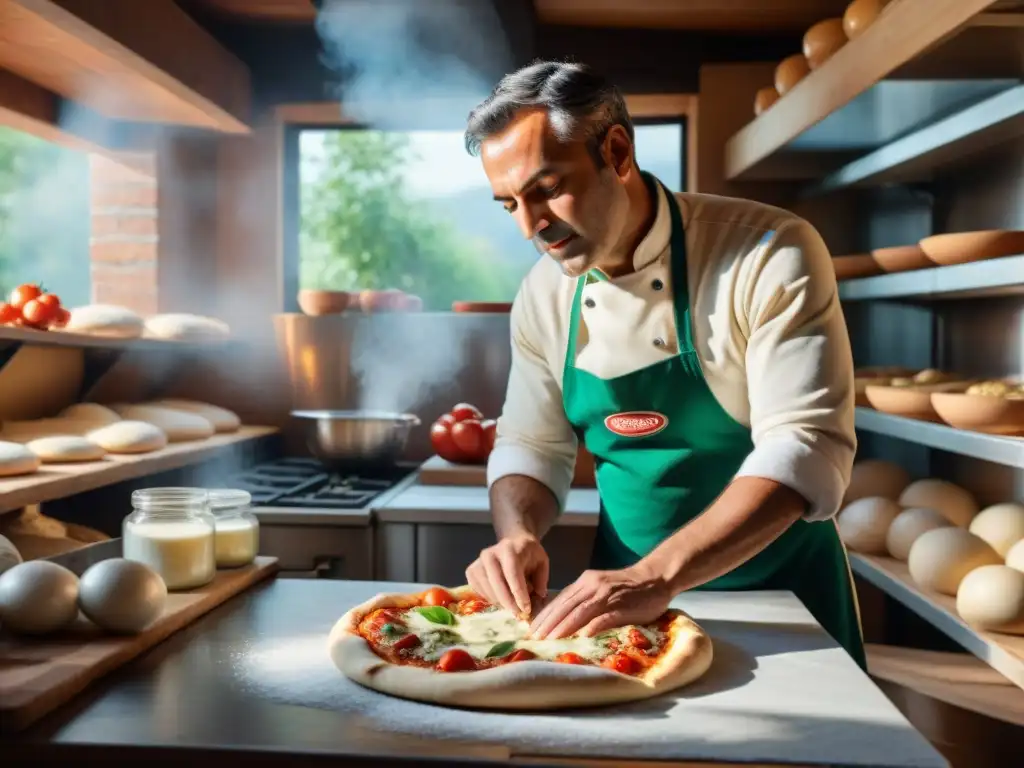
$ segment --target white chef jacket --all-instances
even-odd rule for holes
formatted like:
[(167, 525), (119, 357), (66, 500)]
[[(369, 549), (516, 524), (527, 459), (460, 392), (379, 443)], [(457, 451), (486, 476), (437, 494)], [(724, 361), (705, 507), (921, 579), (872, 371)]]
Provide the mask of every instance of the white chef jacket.
[[(686, 233), (688, 287), (695, 349), (711, 392), (731, 418), (751, 429), (754, 448), (735, 475), (768, 478), (794, 489), (808, 501), (807, 520), (824, 520), (836, 515), (850, 478), (855, 451), (853, 361), (829, 251), (816, 229), (790, 212), (752, 201), (685, 192), (677, 195)], [(488, 485), (509, 474), (530, 476), (550, 488), (563, 508), (573, 473), (577, 443), (563, 407), (562, 382), (575, 280), (565, 276), (553, 260), (545, 256), (526, 275), (511, 309), (512, 363), (504, 406), (497, 424), (497, 438), (488, 462)], [(605, 379), (627, 374), (678, 354), (678, 330), (674, 315), (669, 243), (671, 226), (666, 194), (659, 184), (656, 221), (633, 255), (635, 272), (607, 281), (593, 281), (583, 289), (576, 367)]]

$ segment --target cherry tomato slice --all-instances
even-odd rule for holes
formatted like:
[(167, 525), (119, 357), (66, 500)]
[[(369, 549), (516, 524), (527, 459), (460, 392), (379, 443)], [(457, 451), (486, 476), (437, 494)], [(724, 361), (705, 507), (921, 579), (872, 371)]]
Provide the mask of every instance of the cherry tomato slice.
[(641, 668), (640, 663), (628, 655), (622, 653), (618, 653), (604, 659), (601, 663), (601, 666), (618, 672), (623, 674), (630, 675), (636, 674)]
[(445, 589), (438, 587), (434, 587), (423, 593), (422, 602), (428, 606), (439, 606), (446, 607), (455, 601), (454, 597)]
[(503, 659), (503, 663), (511, 663), (532, 660), (537, 658), (536, 654), (527, 649), (517, 649)]
[(457, 423), (469, 419), (481, 420), (483, 416), (482, 412), (473, 405), (466, 403), (460, 403), (452, 408), (451, 415)]
[(438, 661), (436, 666), (438, 670), (446, 672), (455, 672), (475, 670), (477, 668), (476, 661), (466, 650), (455, 648), (444, 653)]
[(458, 612), (462, 615), (469, 615), (480, 612), (487, 609), (489, 605), (486, 601), (474, 598), (462, 601), (459, 603)]
[(629, 644), (636, 648), (642, 650), (646, 650), (651, 648), (651, 643), (647, 636), (638, 629), (634, 627), (629, 630), (628, 635)]
[(420, 644), (420, 640), (416, 634), (407, 634), (402, 637), (392, 644), (392, 648), (399, 651), (406, 650), (416, 647)]
[(579, 655), (573, 652), (566, 652), (561, 654), (555, 658), (555, 662), (570, 664), (582, 665), (587, 663), (585, 659)]

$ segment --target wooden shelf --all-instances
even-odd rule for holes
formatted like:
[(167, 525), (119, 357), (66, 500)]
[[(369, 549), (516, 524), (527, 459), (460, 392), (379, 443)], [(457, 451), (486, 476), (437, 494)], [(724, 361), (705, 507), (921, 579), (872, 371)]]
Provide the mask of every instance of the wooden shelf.
[[(0, 67), (51, 92), (114, 120), (188, 126), (235, 134), (248, 133), (249, 73), (245, 66), (171, 0), (106, 0), (102, 4), (89, 0), (0, 0)], [(86, 118), (70, 115), (72, 123)]]
[(734, 135), (726, 144), (725, 173), (728, 180), (766, 178), (766, 161), (796, 139), (906, 64), (938, 44), (967, 24), (973, 16), (993, 5), (993, 0), (897, 0), (887, 7), (882, 17), (857, 38), (849, 42), (821, 67), (812, 72), (776, 103)]
[(962, 621), (956, 611), (954, 598), (923, 590), (914, 583), (905, 564), (892, 558), (850, 552), (850, 561), (854, 572), (920, 616), (1004, 676), (1017, 687), (1024, 688), (1024, 637), (979, 631)]
[[(853, 301), (884, 299), (916, 299), (920, 300), (970, 298), (982, 296), (1015, 295), (1024, 294), (1024, 254), (963, 264), (840, 281), (838, 285), (840, 300)], [(1021, 97), (1024, 107), (1024, 93)]]
[(1004, 437), (956, 429), (949, 426), (886, 414), (867, 407), (856, 407), (856, 428), (878, 434), (893, 437), (917, 444), (957, 454), (1018, 468), (1024, 468), (1024, 438)]
[(176, 469), (206, 461), (231, 448), (278, 433), (276, 428), (260, 426), (243, 426), (237, 433), (215, 435), (204, 440), (174, 443), (159, 451), (136, 455), (108, 455), (101, 461), (76, 464), (44, 464), (35, 474), (0, 479), (0, 513), (28, 505), (57, 499), (155, 473)]
[(83, 349), (172, 351), (215, 348), (241, 343), (232, 338), (195, 341), (147, 338), (132, 338), (128, 339), (50, 330), (46, 331), (8, 326), (0, 326), (0, 349), (16, 345), (50, 346), (78, 348)]

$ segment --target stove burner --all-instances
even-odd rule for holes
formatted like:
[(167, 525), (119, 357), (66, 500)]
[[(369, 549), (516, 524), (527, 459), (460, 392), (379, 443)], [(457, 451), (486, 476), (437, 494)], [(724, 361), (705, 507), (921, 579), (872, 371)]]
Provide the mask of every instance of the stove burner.
[(230, 486), (250, 492), (254, 505), (265, 506), (354, 509), (365, 508), (370, 501), (395, 485), (412, 470), (414, 466), (401, 466), (381, 471), (381, 477), (329, 474), (317, 460), (300, 458), (286, 458), (259, 465), (233, 478)]

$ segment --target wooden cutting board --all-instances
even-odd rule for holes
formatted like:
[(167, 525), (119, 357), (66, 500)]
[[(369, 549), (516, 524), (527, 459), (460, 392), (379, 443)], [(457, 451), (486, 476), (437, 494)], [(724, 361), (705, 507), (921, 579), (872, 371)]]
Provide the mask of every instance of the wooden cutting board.
[(278, 567), (277, 557), (258, 557), (253, 565), (237, 569), (219, 571), (213, 582), (197, 590), (169, 594), (163, 615), (140, 634), (126, 637), (105, 634), (80, 615), (77, 623), (64, 633), (41, 638), (20, 638), (0, 632), (0, 733), (22, 730), (87, 688), (90, 684), (151, 648), (237, 594), (275, 573)]
[(429, 485), (481, 487), (486, 487), (486, 465), (455, 464), (435, 455), (422, 464), (419, 471), (418, 482), (423, 485)]

